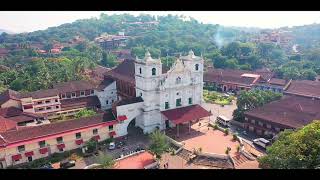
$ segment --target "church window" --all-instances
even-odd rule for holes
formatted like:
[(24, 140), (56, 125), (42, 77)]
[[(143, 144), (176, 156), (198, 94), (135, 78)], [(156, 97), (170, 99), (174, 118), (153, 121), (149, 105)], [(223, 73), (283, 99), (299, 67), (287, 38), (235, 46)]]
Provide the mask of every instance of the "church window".
[(152, 75), (156, 75), (156, 68), (152, 68)]
[(177, 99), (176, 100), (176, 107), (182, 106), (181, 105), (181, 98)]
[(179, 76), (176, 80), (176, 84), (180, 84), (181, 82), (181, 78)]
[(192, 104), (192, 98), (189, 98), (188, 100), (189, 104)]
[(198, 71), (199, 69), (199, 64), (196, 64), (195, 66), (195, 70)]
[(139, 68), (139, 73), (142, 74), (142, 70), (143, 69)]
[(169, 102), (165, 102), (165, 109), (169, 109)]
[(110, 101), (106, 100), (106, 104), (109, 104), (109, 102)]
[(142, 97), (142, 93), (140, 91), (140, 97)]

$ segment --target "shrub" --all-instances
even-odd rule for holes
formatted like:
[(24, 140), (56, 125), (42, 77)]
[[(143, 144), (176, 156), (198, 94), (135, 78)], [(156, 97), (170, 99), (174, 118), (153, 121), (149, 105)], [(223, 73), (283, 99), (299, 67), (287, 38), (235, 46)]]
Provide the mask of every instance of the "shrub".
[(229, 129), (225, 129), (224, 131), (225, 135), (229, 135)]
[(218, 129), (218, 125), (216, 124), (214, 124), (213, 127), (214, 130), (217, 130)]
[(238, 138), (236, 134), (233, 134), (233, 140), (236, 140), (234, 141), (238, 140)]
[(237, 152), (240, 152), (240, 145), (238, 145), (237, 148)]
[(225, 152), (227, 155), (229, 154), (230, 150), (228, 147)]

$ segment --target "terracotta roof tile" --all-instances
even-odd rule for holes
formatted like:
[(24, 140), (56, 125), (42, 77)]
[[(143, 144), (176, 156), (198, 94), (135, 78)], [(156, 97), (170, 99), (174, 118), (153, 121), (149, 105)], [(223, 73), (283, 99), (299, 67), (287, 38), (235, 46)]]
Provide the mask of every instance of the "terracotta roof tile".
[(292, 81), (290, 85), (288, 87), (285, 92), (287, 94), (294, 94), (309, 97), (315, 97), (320, 98), (320, 82), (307, 80), (300, 80), (295, 81)]
[(59, 95), (59, 91), (56, 89), (48, 89), (44, 90), (41, 90), (25, 93), (21, 95), (21, 98), (26, 98), (31, 97), (35, 99), (37, 99), (49, 97), (57, 96)]
[(6, 132), (11, 130), (15, 130), (17, 125), (17, 123), (9, 119), (5, 118), (1, 116), (0, 117), (0, 133)]
[(144, 169), (144, 167), (151, 164), (156, 162), (156, 161), (153, 155), (150, 153), (146, 151), (144, 151), (144, 152), (132, 155), (125, 158), (117, 161), (115, 165), (115, 169)]
[(140, 97), (132, 97), (134, 98), (129, 98), (123, 99), (117, 102), (116, 105), (119, 106), (130, 104), (134, 103), (143, 102), (143, 99)]
[(76, 108), (83, 107), (96, 107), (101, 105), (99, 100), (97, 96), (89, 96), (85, 97), (69, 99), (66, 99), (60, 100), (61, 104), (61, 109), (63, 110)]
[(310, 98), (294, 96), (284, 96), (281, 100), (272, 102), (260, 107), (254, 109), (245, 113), (248, 116), (279, 124), (283, 125), (288, 127), (295, 128), (301, 127), (310, 123), (314, 120), (320, 117), (320, 100), (315, 99), (315, 100), (310, 99)]
[(54, 88), (61, 94), (63, 94), (69, 92), (82, 91), (94, 89), (95, 87), (91, 82), (83, 80), (78, 80), (80, 81), (72, 81), (61, 83), (54, 85)]
[(111, 112), (112, 111), (108, 111), (103, 114), (99, 114), (94, 116), (81, 118), (77, 119), (43, 125), (24, 128), (14, 131), (10, 131), (2, 133), (1, 134), (5, 141), (9, 143), (13, 143), (32, 139), (37, 138), (53, 135), (83, 128), (101, 124), (103, 123), (110, 122), (115, 120), (115, 118)]
[(187, 122), (192, 120), (196, 120), (201, 118), (210, 116), (212, 114), (206, 110), (199, 105), (193, 105), (189, 106), (173, 109), (160, 112), (167, 118), (174, 123), (177, 124), (184, 122)]
[(20, 96), (21, 96), (19, 92), (9, 89), (5, 91), (0, 95), (0, 103), (1, 105), (10, 99), (12, 99), (19, 100)]
[(107, 76), (114, 78), (115, 80), (118, 79), (131, 83), (134, 83), (135, 85), (135, 67), (134, 60), (128, 59), (125, 60), (115, 68), (110, 71), (106, 73), (106, 77)]

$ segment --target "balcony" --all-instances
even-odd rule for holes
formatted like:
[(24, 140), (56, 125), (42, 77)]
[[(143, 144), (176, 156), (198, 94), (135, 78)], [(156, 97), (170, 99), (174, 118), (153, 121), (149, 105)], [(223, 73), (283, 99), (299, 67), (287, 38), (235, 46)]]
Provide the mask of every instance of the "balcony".
[(34, 108), (48, 106), (60, 105), (62, 103), (58, 102), (51, 102), (49, 103), (35, 104), (33, 104), (33, 106)]

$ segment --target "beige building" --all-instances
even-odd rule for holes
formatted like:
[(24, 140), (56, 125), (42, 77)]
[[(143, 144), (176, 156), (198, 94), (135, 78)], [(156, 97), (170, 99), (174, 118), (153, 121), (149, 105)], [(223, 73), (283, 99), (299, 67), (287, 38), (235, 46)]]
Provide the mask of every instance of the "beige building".
[(8, 131), (4, 133), (1, 133), (0, 140), (0, 168), (6, 168), (6, 167), (32, 161), (36, 159), (43, 158), (55, 153), (59, 153), (79, 148), (83, 146), (83, 144), (93, 138), (98, 141), (102, 141), (112, 137), (116, 137), (116, 125), (118, 122), (110, 111), (103, 114), (99, 114), (95, 116), (66, 121), (59, 123), (55, 123), (39, 126), (18, 129), (17, 131)]

